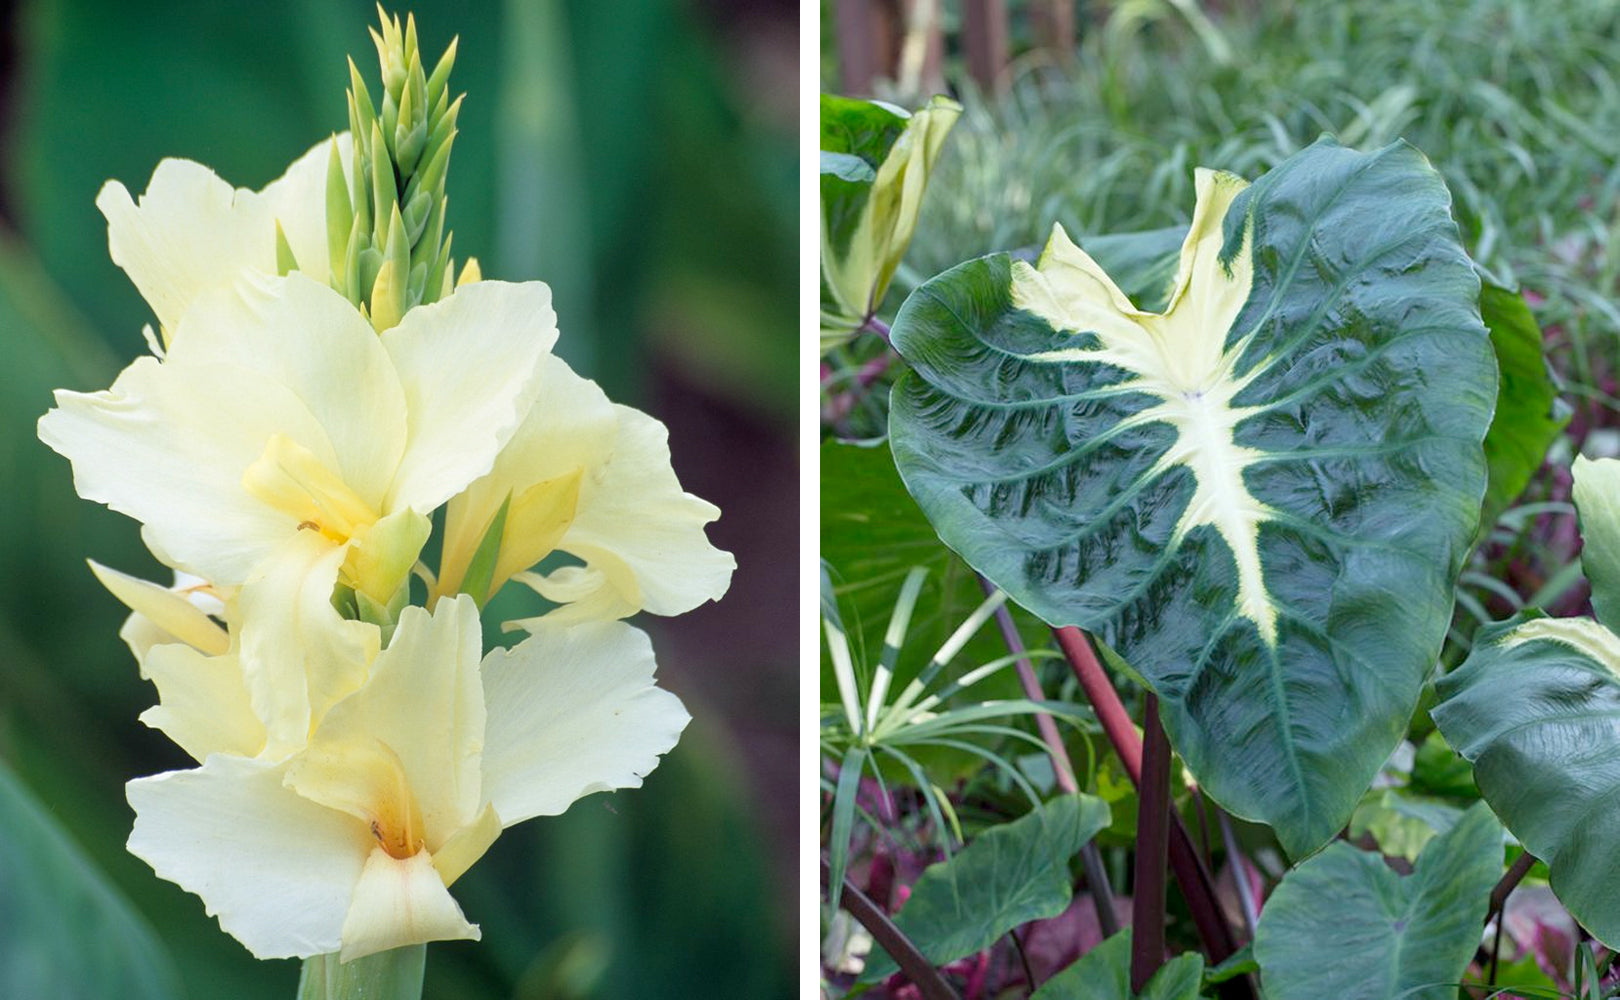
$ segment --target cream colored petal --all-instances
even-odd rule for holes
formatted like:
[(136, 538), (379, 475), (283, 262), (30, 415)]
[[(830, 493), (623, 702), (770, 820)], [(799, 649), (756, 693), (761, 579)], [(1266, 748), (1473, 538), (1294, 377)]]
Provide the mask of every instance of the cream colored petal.
[(201, 164), (181, 159), (161, 160), (138, 204), (120, 182), (108, 181), (95, 201), (108, 223), (109, 249), (113, 261), (125, 271), (154, 311), (171, 343), (176, 323), (198, 296), (214, 288), (227, 287), (246, 271), (275, 272), (275, 231), (269, 207), (252, 191), (235, 189)]
[(399, 324), (379, 336), (393, 360), (405, 392), (409, 422), (409, 440), (387, 505), (392, 510), (408, 506), (428, 514), (489, 471), (538, 392), (540, 365), (558, 336), (549, 287), (539, 282), (514, 283), (481, 281), (461, 287), (447, 299), (410, 310)]
[(143, 665), (145, 674), (155, 683), (160, 702), (139, 715), (142, 722), (161, 731), (199, 762), (216, 753), (255, 758), (264, 748), (267, 730), (253, 710), (237, 654), (207, 655), (177, 642), (152, 647)]
[(544, 626), (510, 650), (495, 650), (484, 659), (483, 680), (488, 722), (483, 758), (485, 796), (507, 826), (535, 816), (561, 814), (576, 800), (594, 792), (637, 787), (675, 743), (690, 718), (677, 698), (655, 686), (653, 650), (645, 633), (619, 622), (591, 622), (567, 628)]
[(103, 566), (91, 560), (89, 564), (95, 576), (117, 599), (172, 638), (161, 641), (179, 641), (210, 655), (218, 655), (228, 649), (229, 639), (225, 630), (192, 602), (187, 595)]
[[(297, 398), (322, 427), (344, 484), (379, 514), (406, 445), (405, 397), (390, 359), (370, 326), (341, 294), (301, 273), (281, 279), (261, 277), (200, 298), (179, 326), (166, 366), (226, 364), (249, 370), (282, 387)], [(288, 436), (320, 455), (320, 448), (287, 432)]]
[[(548, 356), (541, 362), (542, 373), (536, 399), (500, 454), (491, 470), (451, 501), (447, 509), (444, 546), (439, 577), (440, 593), (455, 593), (463, 581), (467, 565), (502, 503), (511, 495), (515, 506), (539, 484), (571, 481), (570, 522), (576, 514), (585, 472), (611, 460), (618, 429), (618, 414), (598, 385), (575, 374), (559, 357)], [(560, 533), (524, 531), (523, 519), (509, 515), (491, 594), (510, 576), (542, 559), (560, 539)], [(550, 540), (534, 538), (535, 534), (548, 534)], [(547, 543), (537, 551), (536, 541)]]
[[(682, 490), (672, 468), (665, 425), (633, 408), (614, 406), (618, 426), (610, 457), (588, 468), (580, 489), (575, 518), (557, 547), (583, 560), (600, 586), (612, 593), (579, 597), (664, 615), (681, 614), (726, 593), (735, 564), (734, 557), (710, 544), (703, 527), (721, 513), (715, 506)], [(554, 613), (574, 620), (565, 607)]]
[(171, 772), (130, 782), (126, 794), (137, 816), (127, 848), (152, 866), (158, 875), (201, 897), (209, 913), (259, 959), (305, 957), (339, 950), (342, 928), (373, 841), (364, 826), (352, 818), (307, 801), (282, 786), (282, 767), (264, 762), (214, 755), (199, 769)]
[(235, 619), (241, 622), (239, 633), (240, 654), (254, 711), (265, 724), (267, 736), (266, 756), (277, 760), (305, 747), (314, 728), (334, 704), (361, 687), (380, 648), (380, 634), (375, 625), (342, 619), (330, 600), (346, 550), (312, 531), (299, 531), (246, 582), (236, 600)]
[(448, 891), (425, 851), (400, 861), (378, 847), (367, 858), (342, 928), (341, 960), (346, 962), (394, 948), (440, 940), (479, 940), (480, 928), (467, 922), (458, 904)]
[[(377, 658), (365, 687), (331, 709), (315, 734), (312, 750), (326, 744), (357, 746), (380, 743), (396, 755), (419, 814), (428, 849), (436, 849), (463, 827), (473, 822), (483, 806), (478, 759), (484, 742), (485, 702), (478, 675), (482, 641), (477, 606), (466, 596), (439, 602), (432, 615), (416, 606), (404, 608), (391, 643)], [(322, 789), (317, 773), (299, 779), (299, 792), (310, 798), (354, 799), (352, 792), (343, 788)]]
[(607, 553), (596, 553), (595, 565), (562, 567), (547, 574), (528, 572), (516, 574), (513, 579), (530, 587), (557, 607), (541, 615), (503, 623), (503, 631), (533, 631), (540, 625), (560, 626), (592, 621), (610, 621), (631, 616), (641, 610), (641, 593), (635, 577), (624, 564)]
[(296, 518), (268, 506), (242, 490), (242, 475), (259, 457), (271, 436), (280, 432), (335, 464), (330, 443), (307, 407), (287, 389), (246, 368), (230, 365), (176, 365), (147, 357), (131, 364), (108, 390), (88, 394), (58, 390), (56, 407), (39, 420), (39, 438), (72, 461), (77, 492), (143, 522), (143, 536), (169, 564), (226, 586), (239, 584), (261, 559), (278, 548), (296, 529)]
[(353, 144), (349, 133), (345, 132), (319, 142), (291, 165), (283, 176), (264, 188), (261, 195), (273, 224), (280, 223), (300, 270), (319, 283), (328, 284), (330, 277), (330, 257), (326, 224), (326, 181), (331, 144), (337, 144), (345, 178), (352, 175)]
[(145, 662), (152, 648), (164, 644), (172, 643), (176, 640), (173, 635), (157, 626), (144, 616), (138, 613), (131, 613), (120, 627), (119, 636), (130, 650), (137, 663), (141, 678), (148, 678)]

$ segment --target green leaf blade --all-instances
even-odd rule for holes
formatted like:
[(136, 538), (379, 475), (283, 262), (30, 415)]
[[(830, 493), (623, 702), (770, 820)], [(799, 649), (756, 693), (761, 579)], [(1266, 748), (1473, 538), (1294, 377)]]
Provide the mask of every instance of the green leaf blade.
[[(1363, 155), (1320, 141), (1237, 195), (1224, 217), (1222, 261), (1236, 261), (1247, 237), (1253, 284), (1228, 330), (1212, 330), (1226, 368), (1174, 395), (1119, 362), (1121, 335), (1060, 323), (1014, 302), (1025, 267), (999, 255), (968, 262), (924, 284), (900, 309), (892, 340), (913, 369), (896, 383), (891, 404), (891, 444), (902, 479), (947, 545), (1041, 619), (1091, 630), (1141, 672), (1159, 696), (1170, 736), (1206, 790), (1234, 814), (1273, 825), (1289, 854), (1302, 857), (1334, 837), (1401, 736), (1443, 640), (1462, 559), (1475, 533), (1486, 474), (1482, 445), (1494, 403), (1494, 361), (1477, 309), (1479, 281), (1457, 238), (1444, 185), (1418, 152), (1401, 144)], [(1177, 425), (1161, 414), (1172, 404), (1200, 412), (1196, 384), (1229, 392), (1228, 405)]]
[(1613, 891), (1613, 873), (1620, 868), (1620, 674), (1620, 637), (1588, 619), (1549, 619), (1529, 611), (1505, 622), (1481, 628), (1469, 659), (1435, 685), (1440, 701), (1430, 712), (1445, 739), (1474, 765), (1474, 777), (1485, 799), (1530, 853), (1548, 864), (1554, 893), (1589, 932), (1611, 947), (1620, 943), (1620, 899)]
[[(942, 965), (986, 948), (1007, 931), (1030, 921), (1056, 916), (1069, 904), (1072, 889), (1067, 861), (1109, 823), (1109, 809), (1101, 799), (1078, 793), (1059, 797), (1018, 820), (991, 828), (947, 861), (931, 866), (919, 880), (894, 922), (933, 964)], [(893, 973), (897, 966), (879, 948), (873, 952), (862, 979), (871, 982)]]
[(1162, 965), (1139, 994), (1130, 990), (1131, 929), (1127, 927), (1089, 951), (1073, 964), (1050, 979), (1031, 995), (1031, 1000), (1198, 1000), (1204, 971), (1203, 957), (1197, 951), (1179, 955)]
[(1359, 851), (1344, 842), (1335, 843), (1288, 874), (1268, 899), (1253, 943), (1266, 996), (1272, 1000), (1313, 1000), (1329, 996), (1342, 1000), (1453, 1000), (1467, 964), (1478, 947), (1490, 892), (1502, 872), (1502, 827), (1484, 803), (1477, 803), (1448, 831), (1428, 843), (1410, 876), (1398, 876), (1377, 853)]
[(184, 994), (167, 950), (153, 931), (5, 766), (0, 765), (0, 864), (0, 996), (82, 998), (117, 996), (140, 1000), (171, 1000)]

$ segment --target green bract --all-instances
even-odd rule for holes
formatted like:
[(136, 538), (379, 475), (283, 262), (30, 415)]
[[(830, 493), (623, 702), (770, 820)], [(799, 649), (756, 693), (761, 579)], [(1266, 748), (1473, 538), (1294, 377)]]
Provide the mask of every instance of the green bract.
[(1593, 588), (1592, 601), (1600, 619), (1549, 619), (1534, 610), (1480, 630), (1468, 660), (1436, 684), (1441, 699), (1431, 713), (1446, 740), (1474, 765), (1474, 777), (1486, 800), (1528, 851), (1549, 865), (1551, 885), (1560, 900), (1590, 933), (1612, 947), (1620, 943), (1620, 898), (1613, 892), (1613, 874), (1620, 865), (1620, 675), (1620, 638), (1612, 630), (1620, 605), (1616, 584), (1620, 579), (1620, 518), (1615, 517), (1614, 494), (1620, 462), (1577, 460), (1575, 496), (1584, 538), (1582, 561)]
[(351, 177), (347, 182), (335, 147), (329, 162), (326, 205), (331, 285), (363, 309), (379, 330), (394, 326), (409, 308), (448, 296), (456, 278), (450, 235), (445, 229), (446, 208), (445, 181), (462, 97), (450, 98), (447, 79), (455, 61), (456, 43), (452, 42), (429, 74), (421, 59), (413, 17), (404, 24), (379, 12), (382, 32), (372, 31), (383, 79), (379, 105), (374, 103), (355, 65), (350, 61), (349, 119), (355, 152)]
[(966, 263), (928, 282), (907, 300), (895, 322), (892, 341), (912, 367), (892, 393), (891, 443), (900, 474), (944, 541), (1018, 602), (1052, 623), (1093, 629), (1153, 686), (1173, 742), (1207, 791), (1234, 814), (1272, 824), (1290, 855), (1310, 853), (1335, 835), (1404, 731), (1447, 630), (1456, 575), (1477, 526), (1487, 471), (1481, 445), (1495, 405), (1496, 369), (1478, 310), (1480, 282), (1458, 239), (1445, 185), (1419, 152), (1401, 143), (1364, 155), (1322, 139), (1249, 186), (1235, 176), (1200, 171), (1198, 205), (1161, 313), (1141, 310), (1059, 227), (1036, 268), (999, 254)]
[(1337, 842), (1287, 875), (1267, 902), (1253, 942), (1266, 995), (1271, 1000), (1391, 1000), (1453, 1000), (1468, 962), (1478, 948), (1490, 892), (1502, 871), (1502, 828), (1483, 803), (1476, 803), (1448, 830), (1426, 845), (1410, 876), (1398, 876), (1378, 853), (1358, 851), (1347, 843)]
[(912, 238), (927, 180), (946, 137), (961, 112), (961, 106), (944, 97), (934, 97), (925, 108), (911, 114), (890, 105), (823, 94), (821, 98), (821, 347), (824, 352), (849, 339), (878, 307)]

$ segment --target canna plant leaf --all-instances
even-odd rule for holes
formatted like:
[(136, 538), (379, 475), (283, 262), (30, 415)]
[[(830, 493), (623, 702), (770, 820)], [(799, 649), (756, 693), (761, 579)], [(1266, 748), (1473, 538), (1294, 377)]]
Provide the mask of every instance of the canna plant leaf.
[(1365, 155), (1322, 139), (1250, 185), (1228, 173), (1198, 172), (1198, 203), (1162, 313), (1144, 312), (1058, 227), (1036, 267), (997, 254), (966, 263), (927, 282), (904, 303), (893, 328), (893, 344), (912, 366), (893, 389), (889, 439), (902, 478), (943, 541), (1023, 606), (1051, 623), (1092, 629), (1154, 687), (1172, 741), (1207, 792), (1233, 814), (1270, 824), (1291, 856), (1310, 854), (1345, 826), (1361, 794), (1402, 736), (1448, 628), (1455, 578), (1476, 530), (1487, 472), (1481, 443), (1492, 415), (1497, 380), (1488, 335), (1478, 316), (1479, 278), (1459, 243), (1444, 183), (1418, 151), (1402, 143)]
[[(987, 948), (1000, 936), (1029, 921), (1054, 917), (1068, 906), (1073, 890), (1068, 860), (1109, 823), (1109, 809), (1101, 799), (1081, 793), (1059, 796), (1017, 820), (990, 828), (949, 860), (929, 867), (918, 880), (894, 922), (932, 963), (940, 966)], [(898, 968), (887, 954), (875, 946), (861, 979), (871, 982), (893, 973)]]
[(821, 137), (820, 176), (821, 218), (821, 348), (824, 352), (848, 340), (879, 307), (914, 232), (927, 180), (948, 133), (961, 113), (961, 105), (939, 96), (913, 114), (887, 104), (823, 94), (820, 105)]
[(40, 801), (0, 761), (0, 843), (7, 845), (0, 863), (0, 996), (82, 998), (117, 996), (138, 1000), (168, 1000), (184, 994), (169, 952), (148, 923), (90, 859)]
[(1491, 889), (1503, 871), (1502, 827), (1484, 803), (1476, 803), (1447, 831), (1426, 845), (1410, 876), (1398, 876), (1379, 853), (1360, 851), (1343, 842), (1335, 843), (1288, 874), (1266, 901), (1253, 946), (1268, 1000), (1390, 1000), (1455, 1000), (1462, 975), (1479, 944)]
[(1204, 970), (1202, 955), (1196, 952), (1183, 953), (1166, 962), (1149, 980), (1139, 994), (1130, 990), (1131, 930), (1128, 926), (1089, 951), (1076, 962), (1052, 977), (1033, 993), (1030, 1000), (1199, 1000)]

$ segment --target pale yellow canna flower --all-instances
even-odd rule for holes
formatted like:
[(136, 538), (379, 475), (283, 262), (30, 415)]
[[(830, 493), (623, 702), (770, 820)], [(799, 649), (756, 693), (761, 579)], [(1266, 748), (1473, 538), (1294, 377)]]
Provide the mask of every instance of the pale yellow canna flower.
[(153, 352), (162, 355), (185, 311), (206, 292), (230, 287), (247, 275), (276, 276), (278, 224), (300, 268), (324, 283), (329, 271), (325, 197), (329, 159), (335, 146), (346, 171), (352, 160), (352, 143), (347, 132), (318, 143), (289, 167), (283, 176), (258, 192), (234, 188), (206, 166), (186, 159), (168, 158), (160, 162), (138, 202), (118, 180), (106, 182), (95, 201), (107, 221), (110, 256), (128, 275), (159, 319), (161, 342), (147, 331)]
[[(439, 602), (434, 611), (405, 608), (392, 642), (365, 667), (366, 682), (327, 711), (303, 751), (277, 762), (236, 755), (231, 733), (202, 755), (202, 767), (132, 781), (127, 792), (137, 817), (128, 848), (166, 878), (199, 895), (224, 928), (260, 958), (301, 957), (337, 952), (344, 961), (408, 944), (479, 936), (446, 889), (485, 851), (503, 828), (532, 817), (563, 813), (572, 802), (592, 792), (635, 787), (675, 743), (689, 718), (676, 697), (655, 687), (651, 646), (640, 631), (618, 622), (540, 628), (516, 647), (480, 657), (480, 627), (475, 601), (464, 595)], [(223, 719), (239, 709), (227, 698), (211, 707)]]
[(411, 310), (399, 325), (378, 335), (343, 296), (295, 272), (284, 278), (257, 279), (203, 295), (181, 317), (166, 360), (138, 359), (105, 392), (57, 392), (57, 406), (40, 420), (40, 438), (73, 462), (77, 492), (140, 520), (147, 545), (166, 563), (224, 587), (241, 586), (254, 576), (285, 584), (282, 602), (311, 584), (328, 597), (339, 582), (381, 607), (397, 599), (429, 531), (427, 515), (489, 471), (538, 391), (542, 363), (557, 335), (548, 288), (540, 283), (476, 282), (439, 302)]
[[(666, 616), (682, 613), (725, 594), (736, 561), (709, 543), (703, 527), (719, 516), (718, 508), (682, 490), (672, 468), (664, 424), (637, 410), (610, 402), (595, 383), (581, 377), (555, 356), (545, 359), (536, 399), (489, 472), (447, 506), (442, 562), (434, 596), (468, 590), (479, 596), (495, 593), (507, 580), (516, 578), (560, 606), (542, 618), (551, 623), (622, 618), (643, 610)], [(488, 579), (469, 584), (467, 576), (476, 551), (500, 518), (500, 535)], [(584, 562), (542, 575), (525, 571), (555, 550), (567, 553)], [(519, 622), (527, 628), (541, 618)]]

